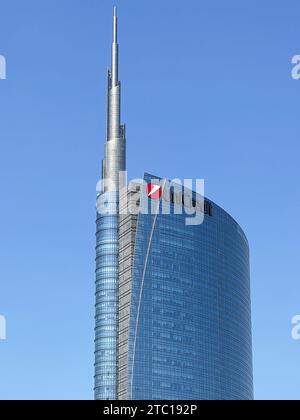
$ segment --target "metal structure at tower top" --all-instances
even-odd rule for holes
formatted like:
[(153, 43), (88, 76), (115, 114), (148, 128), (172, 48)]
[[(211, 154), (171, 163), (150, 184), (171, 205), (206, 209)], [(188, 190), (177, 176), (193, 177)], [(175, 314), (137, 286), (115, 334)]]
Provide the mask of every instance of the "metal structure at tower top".
[(113, 31), (112, 54), (111, 70), (108, 71), (108, 87), (107, 110), (107, 141), (105, 147), (105, 156), (103, 163), (102, 177), (105, 181), (104, 192), (115, 192), (119, 190), (119, 174), (126, 170), (126, 150), (125, 129), (125, 125), (121, 125), (121, 84), (119, 80), (119, 56), (118, 33), (118, 24), (117, 9), (114, 7), (113, 22)]
[(102, 163), (102, 176), (103, 180), (101, 192), (97, 197), (96, 261), (96, 300), (95, 323), (95, 400), (116, 400), (118, 393), (118, 301), (119, 279), (119, 206), (120, 173), (125, 171), (125, 127), (120, 124), (121, 114), (121, 86), (118, 75), (117, 13), (114, 8), (113, 27), (112, 60), (111, 69), (108, 74), (107, 111), (107, 136), (105, 146), (105, 156)]

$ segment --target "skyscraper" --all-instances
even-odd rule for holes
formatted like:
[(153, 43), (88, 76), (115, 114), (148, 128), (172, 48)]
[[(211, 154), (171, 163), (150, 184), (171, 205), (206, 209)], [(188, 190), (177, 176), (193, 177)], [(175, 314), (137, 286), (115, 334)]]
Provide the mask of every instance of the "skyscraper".
[[(176, 190), (166, 188), (166, 180), (145, 173), (143, 182), (130, 185), (128, 189), (120, 191), (119, 174), (125, 170), (125, 129), (120, 124), (120, 83), (118, 79), (117, 19), (115, 10), (112, 55), (112, 70), (108, 76), (108, 132), (102, 176), (105, 181), (97, 201), (98, 214), (97, 220), (96, 297), (96, 338), (95, 399), (176, 400), (180, 399), (225, 400), (248, 400), (253, 398), (251, 314), (249, 259), (249, 247), (245, 234), (233, 218), (216, 204), (207, 199), (199, 200), (199, 195), (191, 190), (182, 194)], [(186, 225), (186, 214), (174, 210), (188, 206), (204, 216), (203, 224)], [(125, 211), (132, 200), (140, 209), (137, 213)], [(165, 215), (162, 210), (168, 204), (171, 213)], [(150, 207), (156, 211), (141, 211)]]
[(121, 85), (118, 79), (117, 12), (114, 8), (113, 25), (112, 66), (108, 72), (107, 113), (107, 141), (105, 147), (105, 157), (102, 163), (102, 180), (101, 193), (98, 198), (109, 210), (104, 214), (97, 211), (96, 254), (96, 315), (95, 338), (95, 399), (117, 399), (117, 377), (118, 355), (117, 351), (118, 311), (118, 229), (119, 220), (118, 216), (119, 196), (119, 173), (125, 170), (125, 126), (121, 125), (120, 99), (121, 95)]

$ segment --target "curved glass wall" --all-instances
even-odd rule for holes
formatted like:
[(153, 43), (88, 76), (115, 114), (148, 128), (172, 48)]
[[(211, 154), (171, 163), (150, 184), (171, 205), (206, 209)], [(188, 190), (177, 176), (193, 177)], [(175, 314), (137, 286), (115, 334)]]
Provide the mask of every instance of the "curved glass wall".
[(137, 400), (174, 400), (179, 399), (194, 400), (253, 400), (252, 354), (250, 285), (249, 264), (249, 251), (247, 239), (238, 224), (220, 207), (212, 203), (213, 209), (211, 216), (205, 216), (204, 224), (197, 226), (185, 226), (185, 215), (139, 215), (136, 235), (131, 298), (129, 337), (127, 388), (127, 398)]
[[(115, 210), (117, 199), (116, 193), (104, 193), (97, 199), (102, 201), (101, 206), (102, 212), (97, 214), (96, 249), (96, 316), (95, 339), (95, 400), (116, 399), (117, 377), (117, 331), (118, 309), (117, 305), (118, 287), (118, 217)], [(104, 215), (104, 207), (106, 211)]]

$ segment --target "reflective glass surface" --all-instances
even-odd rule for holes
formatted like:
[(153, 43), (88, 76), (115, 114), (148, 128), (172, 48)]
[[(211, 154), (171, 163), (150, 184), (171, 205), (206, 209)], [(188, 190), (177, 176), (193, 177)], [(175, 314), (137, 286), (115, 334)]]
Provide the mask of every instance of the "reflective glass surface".
[(238, 224), (220, 207), (212, 203), (212, 216), (206, 215), (203, 224), (198, 226), (185, 226), (185, 215), (139, 215), (135, 251), (131, 301), (128, 382), (128, 399), (154, 399), (249, 400), (253, 397), (251, 319), (249, 260), (249, 251), (247, 239)]
[(96, 249), (96, 315), (95, 338), (95, 399), (105, 400), (106, 399), (116, 399), (117, 377), (117, 327), (118, 311), (117, 304), (118, 282), (118, 217), (112, 214), (117, 202), (117, 197), (115, 193), (104, 193), (101, 198), (105, 203), (107, 213), (102, 215), (97, 214)]

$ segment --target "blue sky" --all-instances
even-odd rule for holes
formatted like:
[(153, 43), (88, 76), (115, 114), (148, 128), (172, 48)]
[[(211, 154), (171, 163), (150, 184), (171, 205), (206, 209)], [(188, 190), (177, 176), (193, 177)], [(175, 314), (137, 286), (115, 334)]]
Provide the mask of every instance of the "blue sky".
[[(121, 74), (123, 90), (123, 120), (127, 123), (128, 165), (130, 177), (139, 177), (146, 171), (170, 178), (205, 178), (206, 195), (230, 212), (246, 231), (251, 248), (255, 383), (256, 399), (300, 399), (300, 342), (291, 340), (291, 318), (300, 312), (300, 276), (299, 257), (300, 241), (299, 204), (299, 121), (300, 81), (291, 79), (292, 57), (300, 52), (299, 19), (300, 1), (216, 0), (211, 2), (167, 0), (146, 2), (128, 0), (117, 2), (120, 18)], [(7, 342), (0, 341), (0, 398), (89, 399), (93, 397), (93, 344), (95, 188), (98, 179), (105, 135), (105, 113), (106, 69), (110, 63), (111, 17), (113, 2), (108, 0), (1, 0), (0, 53), (7, 59), (7, 81), (0, 80), (0, 186), (1, 190), (0, 247), (0, 313), (7, 318)]]

